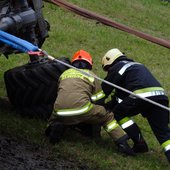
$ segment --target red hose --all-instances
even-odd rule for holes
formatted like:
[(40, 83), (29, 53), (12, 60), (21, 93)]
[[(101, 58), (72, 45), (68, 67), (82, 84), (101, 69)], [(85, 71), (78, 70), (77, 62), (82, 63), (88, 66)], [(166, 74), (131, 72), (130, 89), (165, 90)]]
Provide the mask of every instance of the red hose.
[(100, 15), (94, 13), (85, 9), (79, 7), (75, 5), (69, 3), (63, 0), (48, 0), (48, 2), (50, 2), (54, 4), (69, 10), (77, 14), (90, 19), (96, 20), (101, 23), (106, 24), (104, 25), (110, 26), (115, 28), (129, 33), (137, 36), (144, 39), (156, 44), (163, 46), (167, 48), (170, 48), (170, 41), (155, 37), (154, 37), (150, 35), (136, 30), (122, 24), (118, 23)]

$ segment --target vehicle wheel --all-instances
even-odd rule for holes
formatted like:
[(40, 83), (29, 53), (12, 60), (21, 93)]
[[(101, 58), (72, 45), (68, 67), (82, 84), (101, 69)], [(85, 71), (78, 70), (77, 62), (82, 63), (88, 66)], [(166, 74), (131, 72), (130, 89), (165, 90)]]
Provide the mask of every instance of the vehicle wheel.
[[(51, 61), (47, 59), (43, 59), (43, 60), (30, 63), (9, 70), (4, 73), (4, 79), (6, 87), (8, 97), (12, 105), (13, 105), (17, 108), (20, 108), (17, 110), (24, 110), (23, 115), (28, 112), (34, 114), (35, 109), (36, 110), (35, 114), (37, 115), (41, 115), (41, 111), (43, 110), (38, 108), (43, 105), (45, 107), (49, 108), (49, 105), (53, 105), (55, 101), (57, 94), (57, 90), (58, 80), (61, 73), (67, 69), (67, 67), (59, 63), (60, 62)], [(67, 63), (69, 62), (69, 58), (61, 58), (59, 59)], [(46, 109), (49, 110), (51, 113), (51, 109)], [(49, 115), (49, 113), (46, 114)]]
[(48, 120), (53, 110), (53, 104), (41, 104), (39, 105), (28, 106), (22, 107), (17, 106), (16, 108), (16, 112), (25, 117), (32, 118), (41, 118), (43, 120)]

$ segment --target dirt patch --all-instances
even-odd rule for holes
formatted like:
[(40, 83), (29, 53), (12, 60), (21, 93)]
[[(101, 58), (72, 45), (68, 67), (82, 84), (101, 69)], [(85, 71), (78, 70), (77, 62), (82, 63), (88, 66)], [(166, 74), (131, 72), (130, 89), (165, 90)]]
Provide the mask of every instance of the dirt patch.
[(89, 170), (89, 169), (86, 165), (82, 165), (78, 162), (73, 160), (67, 160), (59, 157), (52, 158), (51, 154), (45, 148), (41, 148), (32, 144), (30, 144), (23, 142), (18, 141), (18, 140), (7, 137), (0, 135), (0, 169), (5, 170)]
[[(77, 161), (73, 158), (73, 159), (68, 157), (68, 158), (63, 157), (63, 155), (59, 153), (55, 153), (55, 157), (53, 152), (52, 154), (53, 147), (49, 149), (50, 148), (43, 148), (39, 146), (23, 141), (17, 139), (13, 137), (8, 137), (0, 132), (0, 170), (88, 170), (90, 169), (85, 163), (83, 164)], [(0, 109), (6, 110), (13, 111), (13, 109), (6, 98), (1, 98), (0, 96)]]

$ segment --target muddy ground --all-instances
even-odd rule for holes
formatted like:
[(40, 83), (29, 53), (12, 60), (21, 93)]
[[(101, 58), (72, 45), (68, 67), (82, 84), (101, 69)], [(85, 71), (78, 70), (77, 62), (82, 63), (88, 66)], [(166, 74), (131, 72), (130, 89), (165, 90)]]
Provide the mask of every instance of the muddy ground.
[[(0, 133), (0, 170), (89, 170), (90, 168), (86, 166), (86, 164), (82, 165), (81, 163), (73, 159), (63, 157), (60, 153), (55, 154), (55, 158), (51, 151), (46, 148), (43, 148), (39, 146), (22, 141), (19, 140), (14, 138), (8, 137), (3, 134)], [(0, 98), (0, 107), (3, 111), (3, 109), (10, 110), (11, 105), (10, 107), (9, 102), (3, 99), (5, 98)]]
[(85, 165), (81, 165), (80, 163), (73, 160), (67, 160), (59, 156), (54, 158), (52, 158), (51, 154), (45, 148), (41, 148), (32, 144), (30, 144), (23, 142), (7, 137), (0, 135), (0, 170), (89, 170), (89, 168)]

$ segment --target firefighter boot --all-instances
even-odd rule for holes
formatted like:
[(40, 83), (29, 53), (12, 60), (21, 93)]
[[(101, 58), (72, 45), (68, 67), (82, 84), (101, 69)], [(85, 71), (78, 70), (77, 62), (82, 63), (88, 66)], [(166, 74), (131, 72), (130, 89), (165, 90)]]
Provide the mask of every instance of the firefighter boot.
[(53, 122), (53, 123), (49, 125), (45, 131), (45, 135), (48, 137), (49, 141), (51, 144), (55, 144), (59, 142), (61, 139), (63, 135), (65, 129), (63, 124), (59, 122)]
[(132, 140), (134, 143), (133, 149), (135, 153), (141, 153), (148, 152), (148, 147), (144, 139), (138, 126), (136, 123), (133, 123), (132, 125), (124, 129), (125, 131)]
[(126, 135), (125, 135), (116, 141), (116, 146), (117, 144), (118, 150), (119, 152), (124, 154), (127, 155), (131, 156), (135, 156), (135, 153), (131, 147), (129, 146), (128, 141), (129, 137)]
[(141, 134), (139, 134), (139, 137), (137, 142), (134, 142), (133, 151), (136, 153), (143, 153), (148, 152), (148, 148), (147, 144)]

